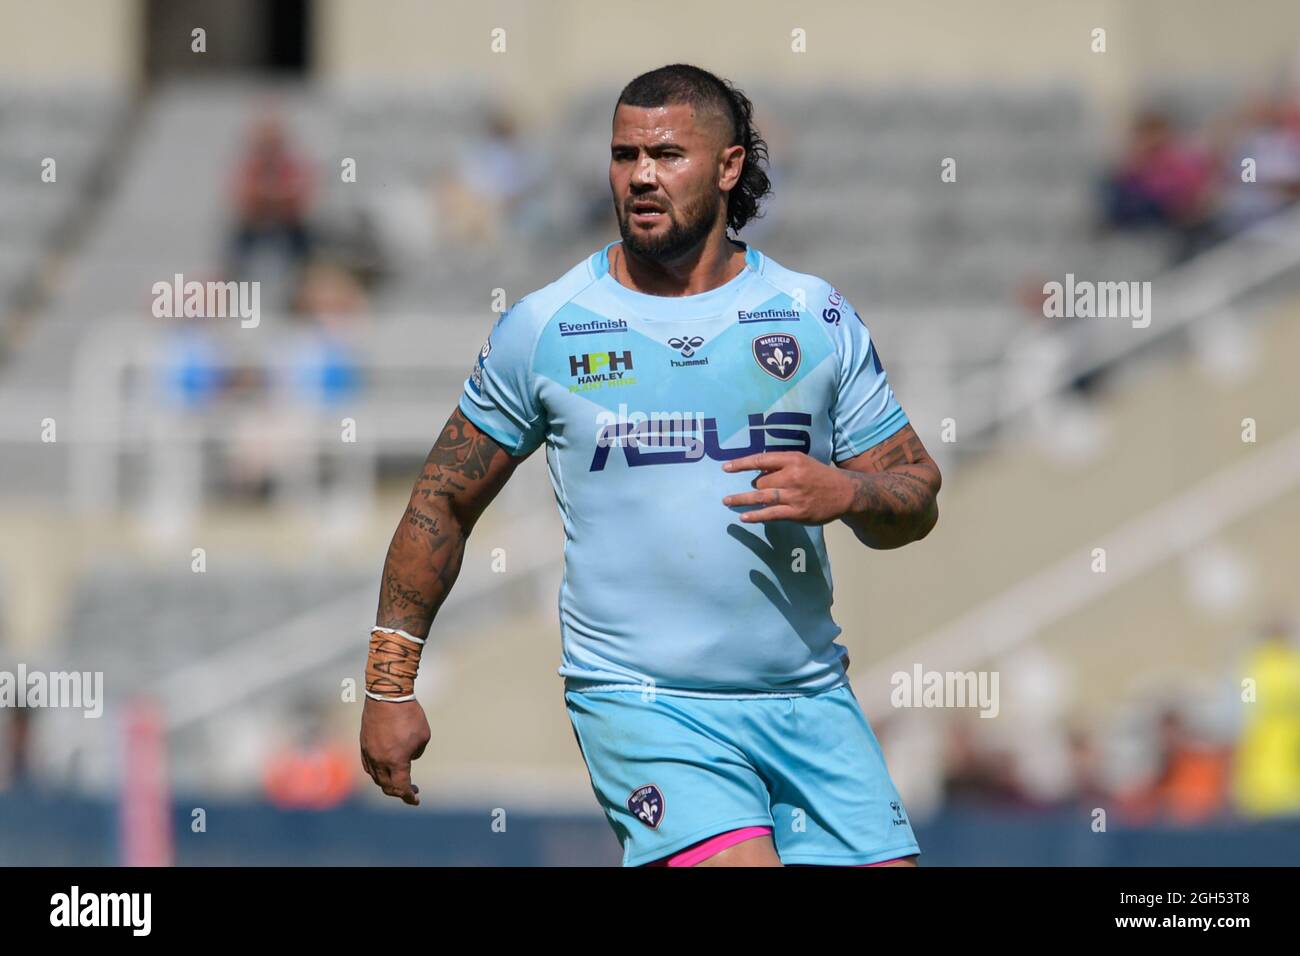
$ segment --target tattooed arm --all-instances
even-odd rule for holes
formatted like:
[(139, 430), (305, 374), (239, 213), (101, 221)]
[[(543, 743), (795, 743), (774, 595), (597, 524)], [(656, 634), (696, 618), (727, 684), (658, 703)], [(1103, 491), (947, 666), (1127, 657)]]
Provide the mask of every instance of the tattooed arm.
[(507, 481), (521, 460), (512, 457), (494, 440), (471, 423), (457, 407), (452, 414), (426, 460), (389, 547), (383, 573), (377, 620), (380, 626), (401, 629), (423, 639), (427, 635), (435, 615), (454, 582), (460, 568), (466, 539), (481, 514)]
[[(475, 523), (523, 458), (515, 458), (455, 409), (428, 456), (388, 548), (382, 579), (376, 625), (425, 638), (461, 567), (466, 540)], [(419, 804), (418, 789), (410, 780), (410, 762), (420, 757), (431, 735), (419, 701), (377, 701), (367, 696), (362, 716), (361, 751), (363, 766), (385, 793), (413, 805)], [(373, 641), (367, 676), (376, 675), (376, 692), (385, 695), (395, 692), (384, 681), (397, 674), (408, 684), (413, 679), (419, 656), (419, 647), (395, 636), (390, 640)]]
[(937, 522), (937, 495), (942, 480), (939, 471), (909, 424), (873, 448), (834, 467), (799, 452), (764, 452), (724, 463), (724, 471), (732, 472), (756, 469), (763, 473), (752, 482), (754, 491), (725, 496), (722, 503), (728, 507), (759, 506), (740, 515), (742, 523), (784, 520), (821, 525), (840, 517), (864, 545), (878, 549), (892, 549), (924, 537)]
[(863, 544), (875, 549), (892, 549), (925, 537), (938, 521), (937, 495), (941, 486), (940, 471), (909, 424), (884, 441), (860, 455), (842, 462), (838, 465), (852, 483), (852, 499), (843, 519)]

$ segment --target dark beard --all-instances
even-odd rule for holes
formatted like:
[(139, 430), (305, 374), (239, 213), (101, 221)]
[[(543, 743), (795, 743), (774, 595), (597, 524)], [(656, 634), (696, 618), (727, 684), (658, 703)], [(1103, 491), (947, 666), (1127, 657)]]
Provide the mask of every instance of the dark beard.
[(634, 233), (629, 224), (630, 214), (618, 216), (620, 232), (625, 249), (636, 257), (658, 263), (670, 263), (678, 261), (700, 246), (713, 227), (722, 198), (718, 193), (706, 197), (694, 208), (688, 208), (685, 223), (679, 220), (671, 208), (666, 213), (670, 222), (670, 228), (661, 236), (648, 237), (639, 233)]

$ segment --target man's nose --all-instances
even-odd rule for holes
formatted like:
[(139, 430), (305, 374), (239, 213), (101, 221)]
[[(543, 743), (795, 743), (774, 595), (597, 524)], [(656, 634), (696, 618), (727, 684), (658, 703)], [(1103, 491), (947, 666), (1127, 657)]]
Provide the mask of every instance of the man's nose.
[(655, 160), (651, 157), (645, 156), (639, 162), (634, 178), (635, 181), (646, 184), (654, 184), (657, 180), (657, 172), (655, 164)]

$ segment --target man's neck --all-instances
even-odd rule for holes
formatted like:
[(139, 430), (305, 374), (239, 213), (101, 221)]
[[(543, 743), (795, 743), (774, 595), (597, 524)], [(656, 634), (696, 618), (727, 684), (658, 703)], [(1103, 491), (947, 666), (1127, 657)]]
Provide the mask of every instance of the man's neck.
[(644, 294), (673, 297), (699, 294), (721, 286), (732, 279), (744, 269), (746, 249), (740, 244), (722, 235), (717, 243), (706, 242), (699, 253), (677, 262), (665, 264), (637, 258), (629, 254), (622, 242), (611, 245), (608, 254), (608, 263), (611, 276), (625, 287)]

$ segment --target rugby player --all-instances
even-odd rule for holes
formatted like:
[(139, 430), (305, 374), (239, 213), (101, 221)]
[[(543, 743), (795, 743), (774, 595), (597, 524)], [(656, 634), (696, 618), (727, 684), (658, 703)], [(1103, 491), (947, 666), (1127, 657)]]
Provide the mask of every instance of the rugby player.
[(865, 323), (839, 290), (815, 275), (791, 271), (735, 237), (770, 191), (765, 144), (752, 124), (752, 102), (731, 84), (698, 67), (675, 64), (638, 76), (621, 92), (613, 118), (609, 179), (622, 240), (593, 253), (553, 283), (522, 298), (497, 321), (417, 482), (388, 550), (368, 662), (361, 740), (362, 764), (385, 793), (415, 805), (420, 801), (409, 771), (431, 736), (413, 688), (421, 647), (460, 567), (468, 534), (520, 462), (543, 444), (567, 539), (560, 602), (564, 701), (596, 796), (623, 847), (623, 865), (913, 865), (920, 850), (877, 743), (849, 683), (847, 654), (830, 613), (832, 585), (822, 526), (842, 520), (865, 547), (889, 550), (923, 538), (936, 523), (940, 474), (897, 402)]

